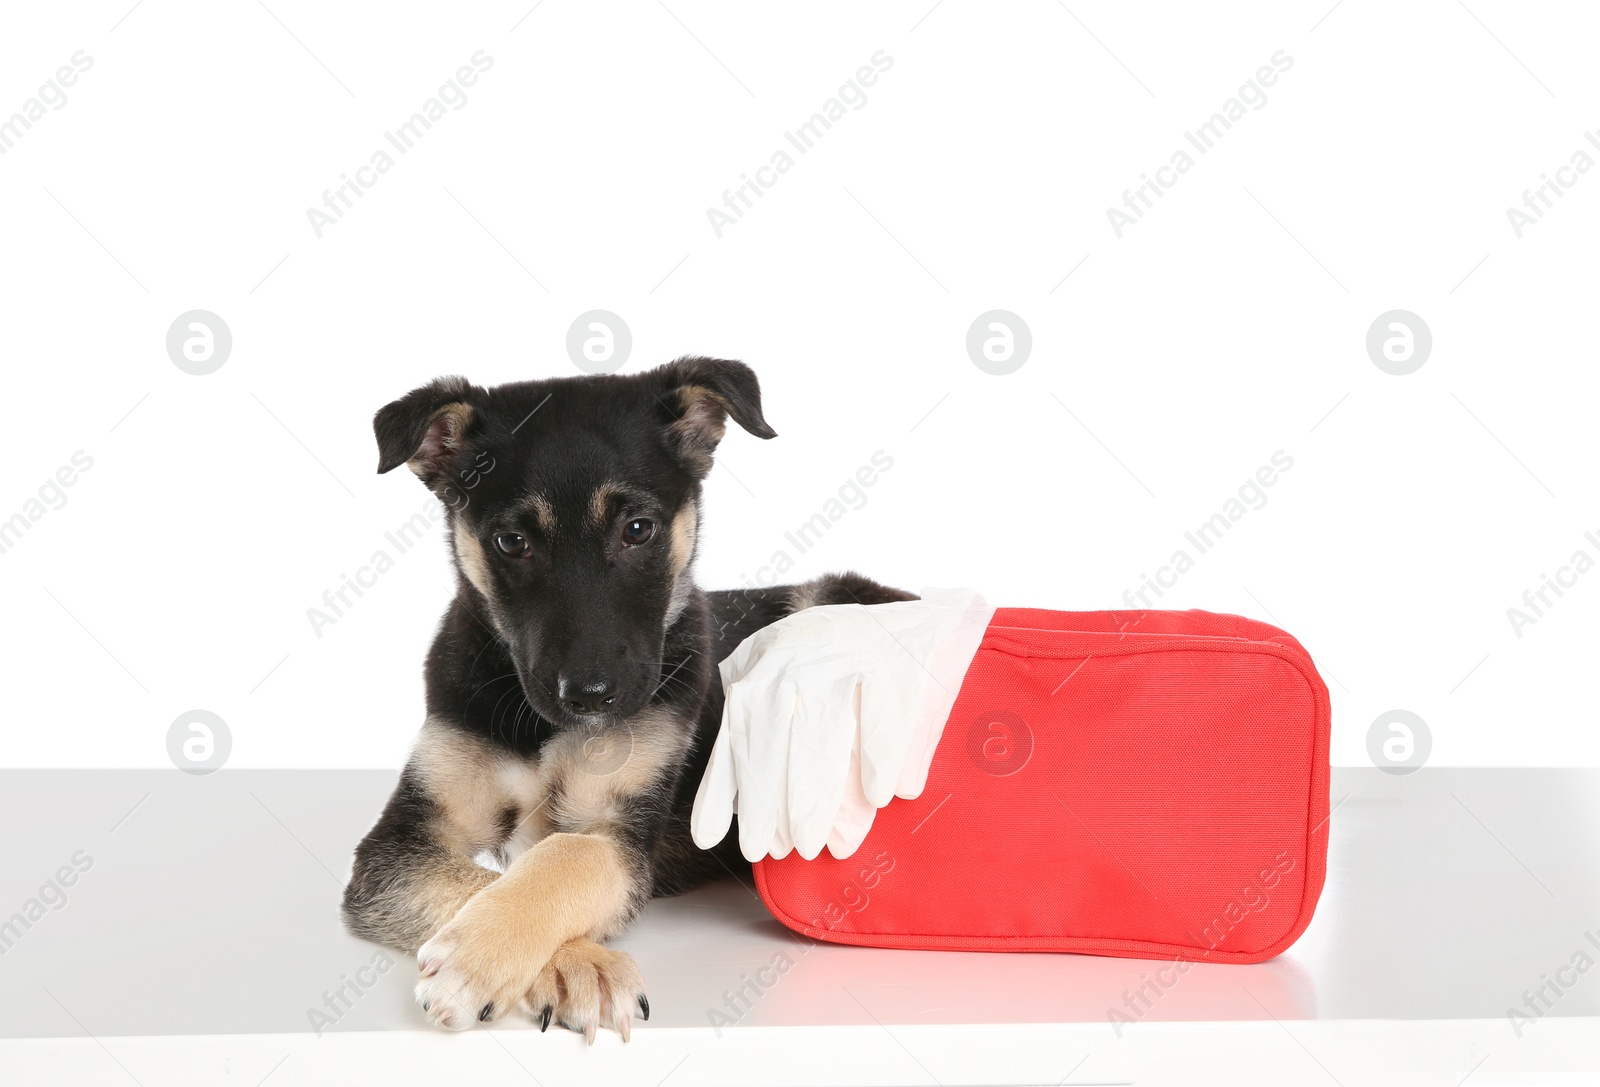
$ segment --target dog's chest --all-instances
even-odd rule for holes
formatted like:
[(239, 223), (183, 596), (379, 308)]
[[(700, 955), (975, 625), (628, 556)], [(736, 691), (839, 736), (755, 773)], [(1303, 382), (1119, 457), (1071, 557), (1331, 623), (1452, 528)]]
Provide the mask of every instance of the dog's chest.
[(606, 833), (626, 816), (626, 795), (660, 767), (656, 759), (647, 759), (627, 731), (617, 735), (602, 733), (585, 737), (558, 736), (534, 757), (505, 760), (496, 769), (496, 791), (502, 802), (501, 822), (506, 833), (498, 852), (508, 863), (553, 832)]
[(551, 776), (537, 759), (518, 759), (501, 763), (497, 770), (496, 784), (502, 807), (499, 817), (503, 828), (510, 833), (500, 844), (498, 851), (504, 862), (508, 863), (552, 832), (554, 827), (549, 806), (551, 798)]

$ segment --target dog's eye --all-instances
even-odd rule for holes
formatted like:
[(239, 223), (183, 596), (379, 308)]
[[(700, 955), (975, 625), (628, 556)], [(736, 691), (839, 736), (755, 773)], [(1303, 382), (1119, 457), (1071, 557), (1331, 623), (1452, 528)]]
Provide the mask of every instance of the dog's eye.
[(648, 542), (654, 536), (656, 529), (656, 522), (646, 519), (634, 519), (624, 524), (621, 531), (621, 539), (624, 544), (630, 546), (638, 546)]
[(509, 556), (520, 556), (528, 552), (529, 546), (527, 539), (520, 534), (505, 532), (495, 535), (495, 543), (499, 550)]

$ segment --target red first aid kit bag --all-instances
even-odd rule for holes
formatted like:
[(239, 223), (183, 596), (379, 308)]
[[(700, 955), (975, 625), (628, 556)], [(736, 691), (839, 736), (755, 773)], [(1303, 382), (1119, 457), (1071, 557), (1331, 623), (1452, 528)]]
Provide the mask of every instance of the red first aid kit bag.
[(761, 898), (781, 923), (816, 940), (891, 948), (1059, 952), (1254, 964), (1279, 954), (1298, 938), (1311, 918), (1324, 879), (1329, 815), (1329, 698), (1307, 652), (1286, 632), (1245, 618), (1197, 611), (1073, 612), (1002, 608), (996, 612), (966, 673), (918, 799), (895, 799), (879, 811), (863, 845), (850, 858), (765, 858), (753, 866)]

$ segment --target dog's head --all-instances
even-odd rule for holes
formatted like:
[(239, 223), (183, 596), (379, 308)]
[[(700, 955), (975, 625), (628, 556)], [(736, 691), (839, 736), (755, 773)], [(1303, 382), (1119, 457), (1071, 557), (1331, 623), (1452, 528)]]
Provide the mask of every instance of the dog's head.
[(775, 437), (762, 415), (758, 382), (752, 370), (740, 362), (690, 357), (635, 375), (574, 377), (482, 388), (455, 377), (439, 379), (382, 408), (374, 418), (381, 474), (405, 463), (447, 506), (451, 541), (464, 592), (475, 593), (508, 650), (529, 703), (540, 715), (558, 727), (620, 719), (641, 710), (662, 683), (664, 635), (690, 599), (701, 489), (728, 417), (759, 438)]

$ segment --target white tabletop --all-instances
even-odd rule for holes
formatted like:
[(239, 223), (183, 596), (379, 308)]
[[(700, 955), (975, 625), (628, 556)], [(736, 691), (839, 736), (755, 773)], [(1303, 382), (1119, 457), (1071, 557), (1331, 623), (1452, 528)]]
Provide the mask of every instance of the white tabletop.
[[(223, 771), (204, 778), (168, 771), (11, 771), (0, 773), (0, 817), (10, 832), (0, 850), (0, 918), (39, 898), (47, 908), (30, 926), (0, 930), (0, 1039), (0, 1063), (37, 1061), (45, 1049), (21, 1039), (75, 1040), (86, 1061), (142, 1051), (139, 1039), (261, 1036), (288, 1050), (355, 1032), (432, 1034), (412, 1002), (413, 962), (342, 933), (336, 912), (351, 849), (379, 810), (395, 776), (381, 771)], [(1152, 1039), (1159, 1025), (1230, 1023), (1260, 1027), (1297, 1044), (1343, 1022), (1359, 1034), (1371, 1020), (1464, 1029), (1463, 1059), (1493, 1046), (1530, 1058), (1575, 1032), (1595, 1038), (1595, 1064), (1600, 1060), (1600, 969), (1557, 991), (1543, 1019), (1520, 1033), (1506, 1013), (1585, 950), (1600, 964), (1600, 771), (1426, 769), (1405, 778), (1365, 769), (1335, 771), (1328, 878), (1316, 916), (1303, 938), (1278, 960), (1252, 966), (1196, 965), (1151, 1008), (1132, 1035)], [(773, 921), (751, 888), (730, 881), (655, 903), (621, 941), (647, 978), (653, 1016), (634, 1033), (637, 1051), (674, 1035), (729, 1044), (784, 1035), (804, 1049), (858, 1027), (889, 1036), (913, 1061), (912, 1038), (932, 1053), (953, 1037), (1069, 1038), (1112, 1038), (1120, 1059), (1144, 1044), (1111, 1031), (1107, 1015), (1156, 963), (1075, 955), (912, 952), (810, 944)], [(774, 979), (746, 1011), (727, 997), (750, 979)], [(952, 1081), (907, 1061), (905, 1082)], [(75, 867), (70, 888), (41, 893), (62, 866)], [(493, 1031), (497, 1038), (532, 1027), (509, 1021)], [(1053, 1083), (1074, 1066), (1064, 1050)], [(784, 1082), (785, 1069), (766, 1068), (767, 1082)], [(1486, 1063), (1474, 1082), (1495, 1082)]]

